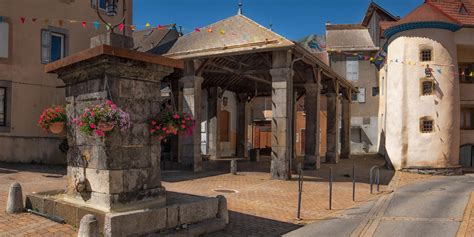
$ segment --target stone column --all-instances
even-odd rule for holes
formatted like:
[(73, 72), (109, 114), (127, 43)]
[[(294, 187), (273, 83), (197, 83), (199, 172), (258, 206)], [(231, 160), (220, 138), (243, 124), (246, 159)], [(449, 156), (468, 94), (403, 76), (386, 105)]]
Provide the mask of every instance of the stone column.
[(305, 112), (306, 115), (305, 120), (306, 127), (305, 128), (305, 144), (304, 169), (310, 170), (319, 169), (320, 167), (319, 147), (320, 141), (319, 131), (320, 117), (320, 87), (318, 83), (310, 82), (312, 83), (306, 83), (305, 86), (306, 92), (304, 100)]
[(209, 89), (208, 106), (208, 144), (209, 154), (211, 159), (217, 159), (220, 157), (219, 152), (219, 124), (219, 113), (221, 105), (218, 98), (219, 92), (219, 87), (214, 87)]
[(341, 132), (341, 159), (348, 159), (350, 158), (351, 150), (351, 143), (350, 139), (351, 135), (351, 107), (350, 100), (348, 99), (343, 99), (342, 102), (342, 111)]
[(194, 171), (197, 172), (202, 170), (202, 160), (200, 148), (201, 142), (201, 102), (201, 85), (203, 78), (194, 75), (194, 61), (187, 61), (184, 65), (184, 77), (180, 81), (183, 86), (183, 103), (182, 110), (188, 114), (190, 114), (195, 121), (195, 126), (191, 135), (182, 136), (182, 145), (180, 154), (181, 156), (181, 162), (186, 166), (192, 166)]
[(338, 163), (339, 161), (338, 147), (339, 139), (339, 113), (338, 115), (339, 109), (339, 101), (337, 93), (326, 93), (327, 101), (327, 142), (326, 163)]
[(290, 178), (290, 161), (292, 157), (293, 151), (292, 137), (294, 132), (293, 129), (293, 122), (292, 113), (294, 104), (293, 101), (293, 73), (290, 68), (291, 62), (291, 52), (287, 51), (277, 51), (273, 53), (273, 67), (270, 71), (272, 78), (272, 135), (271, 170), (272, 178), (276, 179), (289, 180)]
[(246, 153), (247, 133), (247, 108), (246, 110), (247, 104), (247, 93), (241, 93), (236, 95), (238, 99), (237, 106), (237, 119), (236, 150), (236, 156), (240, 158), (246, 158)]

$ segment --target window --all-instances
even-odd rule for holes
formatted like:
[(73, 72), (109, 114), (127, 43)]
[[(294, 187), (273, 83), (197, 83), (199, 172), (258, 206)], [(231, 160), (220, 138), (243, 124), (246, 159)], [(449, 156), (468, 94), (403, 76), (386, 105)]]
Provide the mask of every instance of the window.
[(97, 3), (97, 1), (99, 1), (99, 9), (104, 10), (106, 10), (106, 0), (95, 0), (91, 0), (91, 7), (95, 9), (96, 9)]
[(434, 130), (434, 120), (432, 118), (428, 117), (424, 117), (420, 119), (420, 132), (423, 133), (432, 133)]
[(229, 142), (230, 140), (230, 112), (229, 112), (225, 110), (221, 110), (220, 113), (219, 123), (219, 127), (220, 141), (223, 142)]
[(346, 79), (353, 82), (356, 81), (358, 81), (359, 73), (359, 61), (356, 59), (354, 59), (348, 58), (346, 62)]
[(6, 98), (7, 100), (6, 96), (7, 88), (5, 87), (0, 87), (0, 126), (6, 126), (6, 102), (7, 104)]
[(1, 21), (0, 19), (0, 58), (8, 58), (9, 54), (9, 24)]
[(352, 96), (352, 101), (354, 102), (365, 103), (366, 101), (365, 92), (365, 88), (363, 87), (356, 87), (357, 90), (358, 88), (358, 93), (353, 93)]
[(474, 108), (461, 108), (461, 112), (460, 121), (461, 122), (460, 126), (462, 130), (474, 130)]
[(420, 61), (425, 62), (432, 61), (432, 50), (430, 49), (422, 49), (420, 52)]
[(459, 78), (461, 83), (474, 83), (474, 64), (459, 64), (459, 69), (458, 67), (459, 74)]
[(372, 87), (372, 96), (374, 96), (374, 97), (379, 95), (379, 87)]
[(41, 62), (44, 64), (52, 62), (61, 59), (67, 55), (67, 30), (57, 28), (49, 27), (53, 30), (47, 29), (43, 29), (41, 32)]
[(421, 83), (421, 95), (424, 96), (432, 95), (434, 91), (434, 81), (432, 80), (422, 80)]

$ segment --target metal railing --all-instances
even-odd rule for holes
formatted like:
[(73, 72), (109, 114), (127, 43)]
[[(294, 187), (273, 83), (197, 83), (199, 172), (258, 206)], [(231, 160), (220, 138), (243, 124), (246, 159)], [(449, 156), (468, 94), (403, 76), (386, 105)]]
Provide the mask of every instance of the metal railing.
[[(377, 186), (377, 192), (379, 192), (380, 182), (380, 168), (377, 166), (373, 166), (370, 170), (369, 176), (370, 180), (370, 192), (372, 195), (373, 191), (373, 187), (374, 181), (376, 182)], [(376, 172), (375, 181), (374, 179), (374, 169)]]

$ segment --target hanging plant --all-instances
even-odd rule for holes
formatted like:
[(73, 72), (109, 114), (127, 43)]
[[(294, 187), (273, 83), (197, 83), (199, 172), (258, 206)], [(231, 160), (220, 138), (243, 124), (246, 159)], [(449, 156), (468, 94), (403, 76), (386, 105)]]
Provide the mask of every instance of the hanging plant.
[(183, 113), (167, 111), (162, 111), (156, 118), (151, 121), (151, 125), (150, 134), (160, 140), (164, 139), (170, 135), (174, 135), (183, 134), (188, 135), (192, 134), (195, 124), (195, 120), (193, 120), (189, 114)]
[(67, 121), (67, 117), (66, 113), (65, 108), (64, 106), (54, 106), (44, 110), (40, 117), (38, 124), (42, 129), (46, 131), (50, 131), (51, 133), (58, 134), (62, 132), (64, 130), (65, 124)]
[(75, 119), (74, 122), (79, 128), (80, 131), (87, 135), (96, 135), (102, 138), (108, 132), (112, 131), (115, 127), (119, 127), (123, 131), (127, 130), (130, 126), (130, 115), (117, 107), (112, 101), (108, 100), (105, 103), (97, 105), (90, 106), (85, 108), (84, 113), (80, 117)]

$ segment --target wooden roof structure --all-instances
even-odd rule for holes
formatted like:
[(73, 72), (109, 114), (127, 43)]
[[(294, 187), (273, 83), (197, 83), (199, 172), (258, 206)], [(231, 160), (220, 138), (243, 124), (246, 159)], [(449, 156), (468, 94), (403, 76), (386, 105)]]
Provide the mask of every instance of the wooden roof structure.
[(324, 94), (325, 89), (337, 88), (350, 99), (350, 94), (356, 90), (350, 82), (335, 72), (326, 64), (306, 49), (248, 18), (241, 14), (237, 14), (196, 31), (180, 37), (177, 41), (164, 56), (185, 61), (195, 61), (196, 74), (204, 78), (202, 88), (216, 86), (239, 93), (248, 92), (256, 95), (270, 95), (272, 82), (270, 72), (272, 65), (272, 52), (277, 51), (292, 51), (292, 67), (294, 72), (293, 83), (298, 92), (304, 93), (303, 85), (307, 79), (302, 72), (309, 69), (320, 71)]

